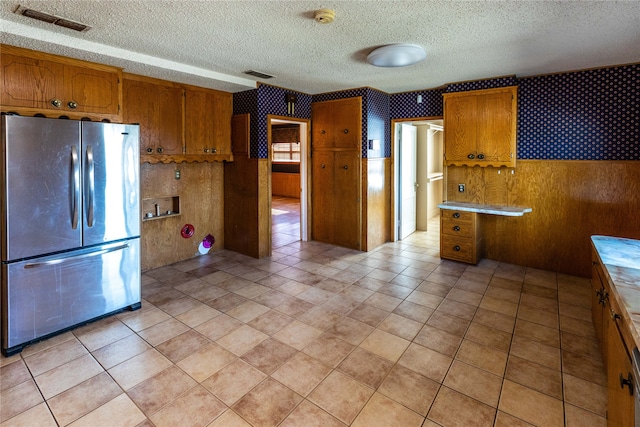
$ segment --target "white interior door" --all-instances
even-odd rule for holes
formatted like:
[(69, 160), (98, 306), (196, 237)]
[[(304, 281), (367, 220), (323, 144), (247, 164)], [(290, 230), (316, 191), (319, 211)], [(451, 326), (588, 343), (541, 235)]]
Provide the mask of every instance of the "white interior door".
[(413, 125), (407, 124), (400, 124), (400, 137), (399, 152), (400, 160), (399, 164), (400, 168), (399, 198), (400, 202), (400, 214), (399, 235), (400, 239), (404, 239), (416, 230), (416, 192), (417, 188), (416, 172), (417, 138), (416, 129)]

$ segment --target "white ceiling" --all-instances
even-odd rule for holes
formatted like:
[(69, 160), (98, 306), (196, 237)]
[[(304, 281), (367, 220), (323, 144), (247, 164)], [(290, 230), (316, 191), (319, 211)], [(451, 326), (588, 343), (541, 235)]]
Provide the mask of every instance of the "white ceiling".
[[(233, 92), (254, 88), (256, 79), (241, 73), (247, 70), (256, 70), (276, 76), (265, 83), (311, 94), (368, 86), (390, 93), (436, 88), (448, 83), (510, 75), (523, 76), (640, 62), (640, 1), (425, 1), (350, 1), (168, 0), (0, 0), (0, 42), (123, 67), (125, 71)], [(421, 63), (403, 68), (377, 68), (366, 63), (366, 56), (373, 48), (392, 43), (409, 43), (424, 46), (428, 58)], [(19, 5), (87, 24), (93, 29), (81, 33), (30, 19), (13, 13)], [(314, 11), (323, 8), (335, 9), (335, 22), (321, 25), (313, 19)]]

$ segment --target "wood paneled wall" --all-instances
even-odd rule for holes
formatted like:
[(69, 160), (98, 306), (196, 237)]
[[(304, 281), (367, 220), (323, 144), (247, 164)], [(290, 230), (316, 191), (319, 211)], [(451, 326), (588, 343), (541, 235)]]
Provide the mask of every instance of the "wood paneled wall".
[(363, 233), (364, 239), (363, 246), (363, 250), (368, 251), (372, 250), (386, 242), (390, 241), (391, 237), (391, 222), (390, 218), (391, 212), (391, 158), (373, 158), (371, 159), (362, 159), (362, 168), (364, 188), (363, 193), (364, 201), (363, 206), (366, 210), (365, 221), (363, 221)]
[[(198, 247), (203, 238), (208, 234), (212, 234), (216, 240), (212, 250), (224, 248), (223, 217), (224, 207), (223, 184), (224, 180), (223, 163), (214, 163), (141, 164), (141, 199), (180, 196), (180, 216), (156, 219), (142, 222), (141, 242), (142, 248), (141, 268), (144, 271), (187, 259), (199, 254)], [(183, 239), (180, 233), (184, 224), (192, 224), (196, 233), (189, 239)], [(175, 180), (175, 169), (180, 169), (181, 179)]]
[(258, 159), (249, 158), (245, 155), (234, 155), (234, 162), (224, 164), (224, 173), (225, 177), (224, 188), (225, 207), (224, 218), (225, 248), (234, 251), (258, 258), (259, 253), (258, 214), (258, 194), (257, 190), (258, 180)]
[(292, 173), (272, 172), (272, 196), (279, 196), (295, 198), (300, 198), (301, 189), (300, 180), (300, 173)]
[[(482, 214), (485, 241), (484, 258), (590, 278), (591, 265), (590, 250), (590, 236), (598, 234), (640, 239), (640, 161), (552, 161), (518, 160), (516, 168), (447, 167), (447, 200), (532, 207), (533, 211), (521, 217), (507, 217)], [(459, 193), (457, 187), (461, 182), (466, 185), (466, 193)]]

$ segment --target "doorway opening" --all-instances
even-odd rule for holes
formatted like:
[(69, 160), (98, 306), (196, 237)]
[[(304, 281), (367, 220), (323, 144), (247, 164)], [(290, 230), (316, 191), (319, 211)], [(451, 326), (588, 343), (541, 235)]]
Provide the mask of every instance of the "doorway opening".
[(309, 140), (310, 120), (298, 119), (269, 115), (268, 120), (269, 138), (269, 175), (271, 184), (270, 205), (270, 240), (272, 250), (282, 247), (297, 241), (309, 241), (308, 218), (309, 203), (308, 190)]
[(401, 240), (407, 237), (417, 230), (426, 232), (429, 228), (429, 224), (439, 220), (439, 211), (438, 204), (444, 200), (445, 194), (443, 175), (444, 170), (443, 147), (443, 118), (392, 119), (392, 150), (394, 170), (393, 179), (393, 188), (392, 241)]

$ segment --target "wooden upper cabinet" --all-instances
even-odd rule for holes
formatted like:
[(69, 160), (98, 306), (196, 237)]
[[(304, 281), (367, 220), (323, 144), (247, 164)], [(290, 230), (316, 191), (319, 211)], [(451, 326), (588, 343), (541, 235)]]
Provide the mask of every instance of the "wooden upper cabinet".
[(517, 104), (517, 86), (466, 92), (444, 93), (444, 129), (445, 161), (446, 165), (497, 166), (515, 167), (516, 159)]
[(350, 98), (312, 103), (312, 139), (314, 148), (351, 149), (360, 150), (362, 142), (360, 137), (362, 124), (362, 97)]
[(140, 127), (140, 151), (142, 156), (155, 156), (178, 155), (183, 153), (184, 89), (177, 85), (167, 82), (130, 75), (126, 75), (124, 80), (123, 89), (124, 108), (123, 117), (125, 123), (138, 123)]
[(231, 155), (231, 121), (233, 106), (232, 94), (213, 90), (187, 87), (185, 96), (186, 116), (186, 124), (185, 128), (186, 136), (186, 153), (206, 156), (216, 154)]
[(239, 114), (237, 115), (233, 115), (231, 119), (231, 133), (232, 155), (237, 155), (248, 156), (250, 147), (250, 114)]
[(122, 119), (120, 106), (122, 97), (121, 85), (122, 73), (119, 68), (76, 60), (6, 45), (2, 45), (0, 56), (2, 67), (2, 87), (1, 99), (3, 111), (13, 111), (21, 114), (30, 115), (40, 113), (50, 117), (67, 116), (73, 119), (88, 117), (92, 119), (106, 119), (118, 122)]

